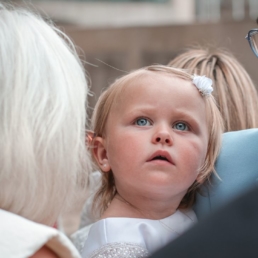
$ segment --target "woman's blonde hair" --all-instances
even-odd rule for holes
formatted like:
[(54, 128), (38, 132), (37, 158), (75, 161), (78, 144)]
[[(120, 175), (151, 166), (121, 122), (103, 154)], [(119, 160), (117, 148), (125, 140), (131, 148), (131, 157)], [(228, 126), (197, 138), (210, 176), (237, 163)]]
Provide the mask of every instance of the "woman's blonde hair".
[(86, 99), (88, 92), (88, 88), (83, 66), (76, 52), (73, 44), (66, 35), (56, 28), (49, 22), (44, 21), (40, 16), (26, 10), (18, 9), (0, 4), (0, 111), (1, 115), (0, 128), (0, 147), (1, 151), (0, 158), (0, 208), (22, 216), (34, 221), (49, 225), (54, 223), (62, 210), (69, 202), (69, 198), (77, 186), (86, 187), (88, 178), (89, 162), (88, 152), (85, 147)]
[[(153, 65), (132, 72), (115, 81), (108, 89), (103, 92), (98, 101), (94, 110), (92, 120), (92, 129), (97, 137), (98, 136), (105, 138), (106, 136), (105, 128), (109, 114), (113, 104), (123, 93), (124, 88), (141, 76), (151, 76), (158, 73), (165, 73), (187, 81), (193, 81), (193, 76), (182, 70), (160, 65)], [(198, 180), (189, 189), (187, 193), (181, 202), (179, 208), (185, 208), (190, 206), (194, 203), (196, 191), (201, 184), (208, 180), (214, 168), (214, 164), (219, 152), (221, 143), (221, 137), (223, 129), (223, 122), (220, 113), (212, 96), (206, 96), (208, 97), (203, 97), (205, 102), (209, 136), (208, 148), (206, 156), (203, 166), (199, 171)], [(102, 173), (102, 183), (100, 188), (96, 194), (93, 203), (93, 209), (101, 214), (106, 210), (116, 193), (114, 177), (112, 171), (107, 172), (109, 173)]]
[(224, 125), (225, 131), (233, 131), (258, 127), (258, 96), (257, 91), (250, 77), (244, 68), (236, 59), (233, 55), (226, 51), (218, 49), (214, 50), (197, 48), (193, 48), (187, 50), (169, 62), (169, 66), (186, 70), (192, 74), (205, 75), (213, 80), (214, 91), (213, 95), (217, 102), (224, 121)]

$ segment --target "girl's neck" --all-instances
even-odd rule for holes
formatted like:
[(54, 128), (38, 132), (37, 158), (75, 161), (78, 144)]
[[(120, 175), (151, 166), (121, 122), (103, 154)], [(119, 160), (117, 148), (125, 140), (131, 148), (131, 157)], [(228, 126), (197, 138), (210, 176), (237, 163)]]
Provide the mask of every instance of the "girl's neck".
[[(171, 201), (169, 205), (165, 205), (160, 202), (158, 203), (152, 200), (147, 200), (144, 202), (135, 202), (133, 203), (125, 199), (118, 193), (117, 193), (112, 201), (106, 211), (102, 214), (101, 219), (112, 217), (120, 217), (137, 218), (141, 218), (157, 220), (162, 219), (171, 215), (176, 211), (178, 204), (174, 207)], [(141, 205), (138, 204), (141, 203)]]

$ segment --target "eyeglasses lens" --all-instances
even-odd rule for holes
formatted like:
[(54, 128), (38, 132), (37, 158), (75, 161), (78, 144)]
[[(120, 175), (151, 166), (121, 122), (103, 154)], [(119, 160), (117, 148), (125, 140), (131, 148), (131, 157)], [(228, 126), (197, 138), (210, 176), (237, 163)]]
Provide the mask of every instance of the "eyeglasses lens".
[(258, 55), (258, 31), (254, 32), (251, 34), (251, 41), (253, 49), (254, 52), (257, 57)]

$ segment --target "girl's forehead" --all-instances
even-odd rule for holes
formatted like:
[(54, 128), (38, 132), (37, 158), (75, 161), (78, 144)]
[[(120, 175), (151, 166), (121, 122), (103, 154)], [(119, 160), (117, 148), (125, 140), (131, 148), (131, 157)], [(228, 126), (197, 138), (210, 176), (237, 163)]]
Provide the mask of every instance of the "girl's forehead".
[(131, 102), (134, 103), (134, 100), (140, 101), (144, 101), (148, 100), (148, 97), (160, 100), (160, 98), (165, 98), (169, 97), (176, 96), (184, 98), (190, 95), (191, 100), (193, 97), (198, 99), (202, 97), (201, 96), (196, 88), (190, 80), (185, 80), (173, 74), (162, 72), (157, 72), (147, 71), (147, 72), (140, 74), (140, 76), (131, 77), (129, 80), (125, 81), (121, 85), (117, 85), (117, 93), (113, 101), (112, 106), (118, 109)]
[(174, 82), (175, 83), (178, 83), (179, 80), (181, 84), (189, 84), (190, 80), (186, 80), (181, 78), (177, 75), (172, 73), (160, 71), (144, 71), (144, 70), (137, 73), (133, 74), (124, 80), (120, 85), (118, 83), (117, 93), (118, 91), (117, 97), (125, 96), (130, 92), (137, 91), (140, 87), (138, 86), (146, 87), (146, 91), (151, 83), (152, 85), (156, 83), (158, 87), (162, 87), (163, 82), (167, 83), (169, 80), (172, 86)]
[(136, 94), (136, 93), (140, 94), (140, 86), (146, 87), (149, 85), (144, 83), (155, 77), (155, 74), (152, 73), (152, 74), (147, 73), (147, 71), (141, 71), (134, 74), (129, 75), (127, 79), (126, 77), (120, 84), (116, 85), (116, 89), (117, 93), (114, 99), (114, 101), (113, 105), (115, 105), (121, 102), (122, 101), (123, 102), (125, 98), (128, 99), (132, 94)]
[(162, 72), (158, 72), (143, 70), (139, 70), (141, 71), (133, 72), (133, 73), (128, 75), (117, 85), (120, 90), (120, 94), (122, 94), (128, 89), (129, 89), (134, 86), (142, 83), (143, 82), (154, 81), (165, 76), (176, 77), (175, 75), (168, 73)]
[(188, 93), (189, 91), (193, 91), (194, 97), (197, 92), (197, 98), (200, 97), (197, 89), (193, 85), (191, 81), (181, 77), (176, 74), (168, 72), (160, 71), (152, 71), (140, 70), (124, 77), (117, 81), (113, 86), (113, 97), (109, 100), (111, 100), (111, 111), (115, 109), (118, 110), (124, 106), (126, 102), (127, 103), (134, 100), (138, 95), (138, 101), (143, 95), (143, 99), (147, 99), (145, 97), (146, 94), (151, 96), (151, 92), (156, 92), (151, 98), (155, 98), (162, 93), (166, 92), (165, 96), (171, 96), (171, 94), (175, 95), (180, 94), (185, 91)]

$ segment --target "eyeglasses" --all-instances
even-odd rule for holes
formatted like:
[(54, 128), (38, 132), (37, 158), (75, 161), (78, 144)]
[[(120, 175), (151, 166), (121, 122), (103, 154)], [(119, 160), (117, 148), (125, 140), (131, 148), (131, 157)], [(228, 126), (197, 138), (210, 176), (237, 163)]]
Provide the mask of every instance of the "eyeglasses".
[(245, 38), (247, 39), (252, 50), (256, 57), (258, 57), (258, 29), (253, 29), (249, 31)]

